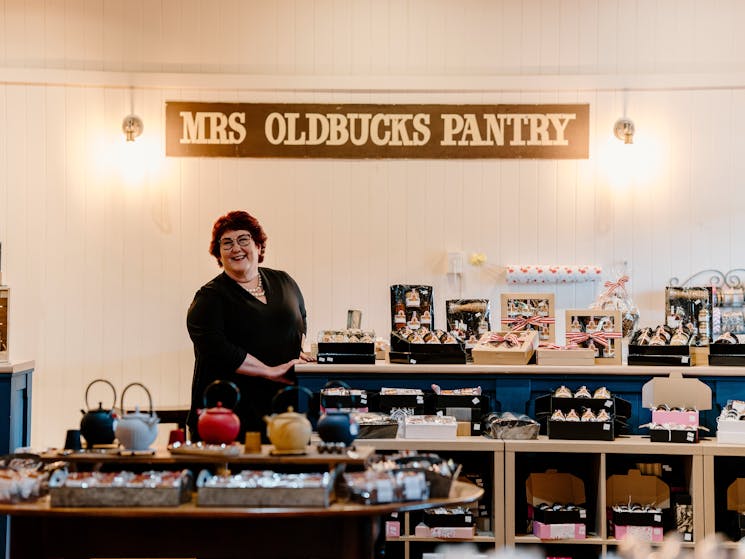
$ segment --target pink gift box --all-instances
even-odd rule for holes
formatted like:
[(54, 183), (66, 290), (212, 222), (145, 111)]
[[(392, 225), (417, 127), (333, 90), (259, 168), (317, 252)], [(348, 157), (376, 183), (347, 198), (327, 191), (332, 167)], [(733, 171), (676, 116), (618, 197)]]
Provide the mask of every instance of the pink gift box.
[(660, 526), (614, 526), (614, 534), (616, 539), (620, 540), (624, 539), (627, 535), (631, 535), (642, 541), (659, 542), (663, 542), (663, 528)]
[(699, 413), (697, 410), (693, 411), (676, 411), (654, 410), (652, 412), (652, 422), (658, 424), (677, 424), (698, 427), (699, 423)]
[(549, 524), (544, 524), (538, 521), (533, 521), (533, 534), (541, 539), (586, 539), (586, 528), (585, 524), (577, 523)]

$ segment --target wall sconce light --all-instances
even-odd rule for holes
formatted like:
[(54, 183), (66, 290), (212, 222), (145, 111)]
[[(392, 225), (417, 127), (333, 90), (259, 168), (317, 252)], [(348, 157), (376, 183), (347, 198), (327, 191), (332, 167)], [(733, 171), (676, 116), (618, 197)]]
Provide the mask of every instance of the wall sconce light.
[(633, 138), (635, 131), (634, 123), (629, 119), (624, 117), (619, 119), (618, 119), (614, 125), (614, 133), (616, 137), (624, 142), (624, 144), (633, 144)]
[(125, 117), (122, 123), (122, 129), (125, 135), (127, 142), (132, 142), (136, 138), (142, 134), (144, 127), (142, 120), (137, 116), (133, 114)]

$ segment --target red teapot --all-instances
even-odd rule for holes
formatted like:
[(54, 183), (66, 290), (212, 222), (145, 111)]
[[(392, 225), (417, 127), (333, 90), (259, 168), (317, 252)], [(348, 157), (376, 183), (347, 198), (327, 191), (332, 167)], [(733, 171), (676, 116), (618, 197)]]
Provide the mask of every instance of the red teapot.
[(235, 400), (233, 404), (233, 409), (238, 404), (240, 397), (240, 391), (234, 383), (228, 381), (216, 380), (206, 387), (204, 394), (204, 400), (205, 409), (199, 410), (197, 430), (202, 441), (209, 444), (230, 444), (235, 441), (240, 429), (240, 419), (231, 409), (223, 406), (221, 401), (218, 401), (215, 407), (207, 409), (207, 394), (215, 387), (219, 385), (226, 385), (235, 391)]

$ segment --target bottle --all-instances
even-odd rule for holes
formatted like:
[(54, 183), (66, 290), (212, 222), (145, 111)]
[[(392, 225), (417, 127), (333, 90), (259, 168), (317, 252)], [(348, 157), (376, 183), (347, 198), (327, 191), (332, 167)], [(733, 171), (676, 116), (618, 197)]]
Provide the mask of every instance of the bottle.
[(701, 344), (705, 345), (709, 343), (710, 334), (709, 323), (709, 312), (707, 308), (703, 307), (698, 313), (698, 325), (699, 339)]

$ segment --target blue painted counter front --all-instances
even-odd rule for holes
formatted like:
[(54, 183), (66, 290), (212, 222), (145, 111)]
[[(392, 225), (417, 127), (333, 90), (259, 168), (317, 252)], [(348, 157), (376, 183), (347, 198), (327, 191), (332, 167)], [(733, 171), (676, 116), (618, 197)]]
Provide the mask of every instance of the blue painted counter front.
[[(34, 370), (34, 361), (14, 363), (0, 363), (0, 417), (4, 419), (0, 423), (0, 454), (9, 454), (19, 447), (24, 447), (30, 445), (32, 375)], [(0, 557), (8, 557), (7, 526), (7, 516), (0, 516)]]
[(534, 402), (537, 397), (552, 393), (559, 385), (565, 385), (574, 390), (585, 384), (591, 391), (605, 385), (614, 395), (631, 403), (632, 411), (629, 423), (629, 434), (648, 434), (648, 430), (638, 428), (651, 420), (651, 411), (642, 407), (642, 386), (654, 377), (666, 376), (673, 371), (679, 371), (686, 377), (696, 377), (712, 389), (712, 410), (701, 410), (700, 423), (714, 435), (716, 428), (716, 419), (722, 406), (730, 399), (745, 399), (745, 367), (694, 367), (604, 366), (578, 367), (526, 365), (520, 366), (458, 365), (395, 365), (382, 363), (374, 365), (332, 365), (310, 364), (296, 367), (298, 383), (317, 394), (329, 381), (342, 381), (354, 388), (378, 391), (383, 387), (398, 387), (419, 388), (427, 392), (432, 392), (432, 383), (446, 389), (480, 386), (490, 400), (492, 410), (525, 413), (534, 418)]

